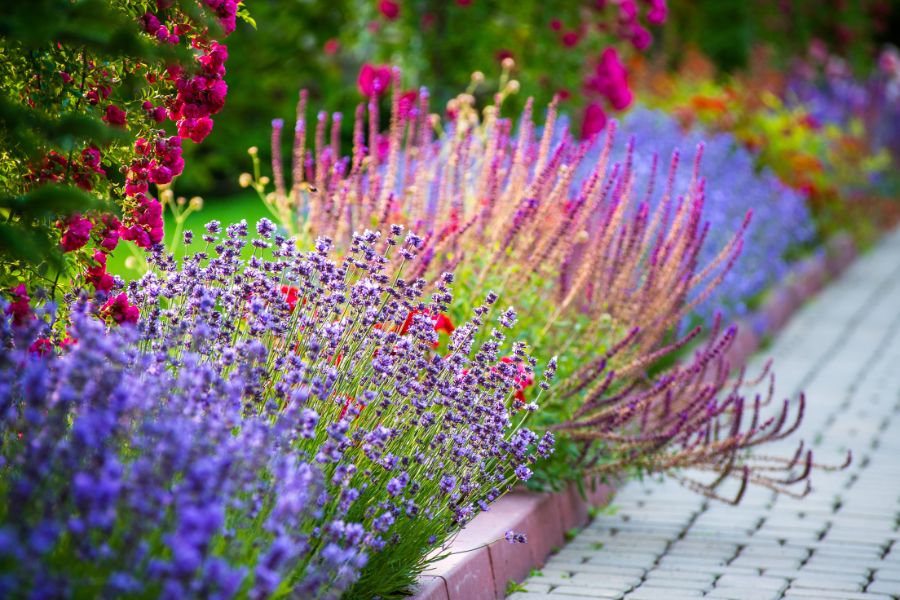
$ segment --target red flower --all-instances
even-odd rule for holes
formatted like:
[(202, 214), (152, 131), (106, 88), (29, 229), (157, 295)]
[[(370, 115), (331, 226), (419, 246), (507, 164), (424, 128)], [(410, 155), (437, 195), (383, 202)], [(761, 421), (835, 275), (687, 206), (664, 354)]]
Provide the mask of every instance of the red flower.
[(515, 58), (511, 50), (505, 49), (501, 49), (495, 52), (495, 57), (497, 61), (501, 63), (507, 58)]
[(94, 253), (93, 258), (97, 264), (86, 269), (85, 277), (86, 281), (95, 287), (99, 291), (109, 291), (114, 286), (114, 278), (106, 272), (106, 254), (98, 250)]
[(386, 92), (390, 85), (392, 76), (391, 67), (384, 65), (380, 66), (376, 66), (366, 63), (362, 67), (358, 77), (358, 87), (362, 95), (368, 97), (375, 97), (380, 96)]
[(652, 41), (652, 37), (649, 31), (645, 28), (636, 24), (631, 33), (631, 41), (633, 45), (637, 50), (642, 51), (646, 50), (650, 45)]
[(389, 20), (395, 20), (399, 15), (400, 11), (400, 7), (398, 3), (392, 0), (381, 0), (378, 5), (378, 9), (385, 18)]
[(460, 6), (466, 7), (471, 5), (473, 0), (456, 0), (456, 3)]
[(111, 104), (106, 107), (104, 116), (101, 118), (112, 126), (124, 127), (126, 123), (126, 111), (112, 104)]
[(323, 49), (326, 55), (330, 56), (334, 55), (338, 52), (340, 48), (340, 44), (338, 40), (333, 37), (325, 42)]
[[(450, 336), (456, 330), (449, 317), (443, 313), (433, 315), (427, 311), (412, 310), (407, 316), (402, 325), (399, 333), (403, 335), (407, 334), (413, 322), (414, 318), (418, 315), (423, 315), (431, 318), (434, 324), (433, 329), (436, 332), (443, 332)], [(439, 345), (438, 341), (432, 343), (433, 348), (437, 348)]]
[(11, 315), (13, 324), (17, 326), (23, 325), (30, 321), (33, 317), (30, 305), (30, 297), (28, 296), (26, 288), (24, 284), (20, 284), (11, 291), (16, 300), (8, 304), (5, 311), (7, 315)]
[(515, 400), (520, 403), (524, 404), (526, 400), (524, 393), (525, 389), (533, 385), (534, 381), (533, 373), (528, 372), (523, 362), (512, 357), (507, 356), (501, 358), (501, 362), (509, 364), (515, 364), (517, 368), (517, 374), (514, 380), (519, 386), (514, 395)]
[(90, 234), (93, 224), (87, 219), (76, 214), (69, 217), (65, 223), (65, 231), (61, 239), (60, 244), (64, 252), (71, 252), (84, 247), (90, 238)]
[(140, 314), (138, 308), (130, 304), (125, 293), (121, 293), (116, 296), (110, 297), (102, 307), (100, 313), (105, 319), (110, 320), (118, 324), (129, 323), (133, 324), (137, 322)]
[(178, 135), (182, 138), (189, 138), (196, 143), (201, 143), (211, 132), (213, 127), (213, 123), (211, 119), (207, 117), (201, 117), (196, 119), (192, 118), (186, 118), (178, 122)]
[(53, 346), (51, 340), (47, 338), (37, 338), (29, 347), (29, 352), (42, 356), (46, 355), (52, 352)]
[(283, 296), (285, 300), (289, 306), (291, 314), (295, 310), (296, 306), (299, 296), (299, 289), (294, 286), (282, 285), (280, 289)]
[(580, 39), (580, 34), (576, 31), (570, 31), (563, 34), (561, 39), (564, 46), (569, 47), (573, 47), (577, 45)]
[(603, 130), (606, 124), (607, 118), (605, 113), (599, 103), (593, 102), (586, 107), (584, 118), (582, 125), (581, 134), (581, 139), (588, 139), (592, 137)]
[(343, 419), (348, 411), (351, 405), (355, 402), (358, 408), (359, 412), (360, 411), (365, 408), (365, 405), (357, 401), (356, 403), (351, 396), (346, 396), (346, 399), (344, 403), (339, 416), (339, 420)]

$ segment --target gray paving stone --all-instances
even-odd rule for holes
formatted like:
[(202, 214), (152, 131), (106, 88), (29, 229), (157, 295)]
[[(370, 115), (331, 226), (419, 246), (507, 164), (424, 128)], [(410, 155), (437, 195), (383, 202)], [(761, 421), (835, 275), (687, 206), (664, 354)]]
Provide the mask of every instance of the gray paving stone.
[(866, 589), (867, 592), (888, 594), (894, 596), (900, 596), (900, 582), (888, 580), (874, 580)]
[(599, 575), (620, 576), (639, 578), (643, 577), (647, 570), (643, 568), (617, 565), (611, 564), (579, 563), (573, 563), (554, 561), (552, 563), (554, 569), (572, 573), (594, 573)]
[(893, 600), (891, 596), (883, 594), (862, 592), (856, 593), (841, 591), (811, 590), (809, 589), (788, 589), (783, 596), (785, 599), (810, 600)]
[(757, 589), (782, 591), (788, 587), (788, 580), (784, 578), (769, 577), (763, 576), (747, 576), (727, 574), (723, 576), (716, 581), (716, 589), (723, 588)]
[(770, 557), (758, 555), (741, 555), (733, 561), (729, 563), (729, 566), (754, 568), (759, 569), (777, 569), (781, 570), (798, 569), (802, 563), (801, 559), (794, 559), (774, 556)]
[(778, 600), (781, 596), (781, 590), (773, 590), (746, 588), (717, 588), (703, 597), (715, 600)]
[[(900, 600), (900, 460), (900, 383), (900, 229), (887, 236), (875, 250), (861, 257), (844, 276), (802, 307), (763, 355), (751, 360), (750, 372), (774, 356), (779, 396), (795, 398), (801, 389), (808, 390), (807, 414), (798, 434), (813, 444), (818, 462), (840, 463), (851, 446), (856, 460), (849, 470), (813, 474), (813, 492), (803, 499), (779, 496), (764, 488), (749, 488), (741, 507), (729, 507), (692, 494), (673, 481), (654, 478), (625, 485), (616, 496), (617, 514), (599, 517), (556, 556), (550, 558), (542, 576), (527, 579), (529, 594), (511, 595), (512, 600), (605, 598), (601, 590), (636, 600), (671, 600), (695, 597), (706, 590), (710, 600)], [(791, 453), (795, 439), (765, 448), (765, 454)]]
[(660, 587), (644, 584), (637, 590), (626, 595), (626, 600), (648, 600), (693, 599), (703, 597), (703, 593), (699, 591), (681, 590), (672, 589), (667, 587)]
[(804, 574), (791, 581), (790, 589), (802, 588), (806, 589), (857, 592), (861, 592), (867, 583), (867, 579), (863, 577), (841, 578), (823, 575), (819, 576), (812, 576), (808, 574)]
[(545, 594), (550, 592), (552, 586), (548, 584), (543, 584), (526, 581), (523, 585), (526, 589), (524, 590), (529, 593), (538, 594)]
[(874, 573), (874, 580), (887, 580), (900, 582), (900, 568), (877, 568)]
[(549, 597), (554, 597), (562, 595), (581, 598), (582, 600), (585, 598), (611, 599), (617, 599), (622, 597), (624, 590), (615, 588), (582, 587), (567, 585), (563, 585), (553, 589)]
[(626, 591), (640, 584), (641, 578), (637, 577), (619, 576), (612, 576), (607, 574), (580, 572), (573, 575), (568, 585), (583, 587), (596, 587), (602, 589), (619, 589)]

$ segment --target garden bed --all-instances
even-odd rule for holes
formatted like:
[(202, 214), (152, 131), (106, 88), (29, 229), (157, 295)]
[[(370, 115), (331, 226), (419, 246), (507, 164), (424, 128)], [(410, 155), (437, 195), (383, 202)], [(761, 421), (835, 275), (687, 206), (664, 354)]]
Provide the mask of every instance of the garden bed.
[[(567, 532), (588, 523), (591, 508), (606, 505), (615, 493), (615, 485), (588, 482), (584, 498), (573, 484), (562, 492), (546, 493), (519, 491), (508, 494), (492, 505), (490, 511), (481, 513), (457, 536), (450, 548), (451, 555), (437, 562), (420, 577), (414, 599), (419, 600), (491, 600), (504, 597), (508, 581), (522, 581), (533, 568), (540, 567), (549, 555), (565, 543)], [(857, 247), (848, 234), (838, 234), (829, 240), (822, 252), (796, 263), (786, 279), (768, 293), (759, 310), (741, 321), (738, 335), (727, 356), (731, 365), (744, 364), (761, 346), (764, 340), (778, 332), (800, 306), (846, 269), (857, 255)], [(503, 535), (510, 530), (523, 533), (529, 538), (526, 546), (509, 544)]]

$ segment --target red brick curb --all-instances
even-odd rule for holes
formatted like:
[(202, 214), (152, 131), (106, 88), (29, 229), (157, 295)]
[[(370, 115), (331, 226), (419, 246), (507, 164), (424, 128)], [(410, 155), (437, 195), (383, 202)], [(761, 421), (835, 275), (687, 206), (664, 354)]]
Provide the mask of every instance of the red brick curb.
[[(582, 498), (574, 483), (563, 491), (552, 493), (513, 491), (494, 503), (488, 512), (481, 513), (459, 533), (450, 548), (451, 555), (436, 563), (419, 578), (414, 600), (493, 600), (504, 597), (508, 580), (523, 581), (533, 568), (542, 565), (554, 549), (564, 545), (566, 531), (586, 525), (589, 519), (589, 507), (606, 505), (614, 491), (612, 486), (599, 483), (595, 486), (586, 485), (586, 498)], [(510, 530), (527, 535), (528, 543), (524, 545), (507, 543), (503, 535)]]
[[(587, 498), (582, 498), (574, 484), (563, 491), (554, 493), (516, 491), (508, 494), (493, 504), (488, 512), (481, 513), (459, 533), (450, 548), (451, 555), (434, 564), (420, 577), (412, 600), (493, 600), (504, 597), (508, 580), (523, 581), (532, 568), (541, 566), (554, 548), (563, 545), (566, 531), (588, 524), (590, 506), (598, 507), (607, 503), (615, 492), (614, 486), (603, 484), (587, 487)], [(760, 310), (739, 323), (738, 335), (727, 356), (732, 365), (744, 364), (759, 348), (763, 338), (780, 330), (802, 303), (817, 293), (827, 281), (841, 274), (858, 254), (852, 238), (840, 233), (826, 244), (823, 252), (799, 262), (787, 277), (767, 294)], [(527, 534), (527, 545), (511, 545), (504, 538), (505, 532), (510, 530)]]

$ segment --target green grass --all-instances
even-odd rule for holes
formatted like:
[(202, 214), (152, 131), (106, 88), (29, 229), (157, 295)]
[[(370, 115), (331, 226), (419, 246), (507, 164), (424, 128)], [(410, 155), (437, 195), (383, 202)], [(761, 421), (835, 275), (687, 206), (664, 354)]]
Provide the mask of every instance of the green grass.
[[(193, 230), (196, 239), (202, 234), (204, 225), (211, 220), (219, 220), (223, 226), (245, 219), (251, 226), (262, 217), (272, 217), (255, 192), (251, 190), (236, 196), (221, 198), (204, 198), (204, 208), (187, 216), (183, 230)], [(126, 260), (133, 255), (140, 256), (145, 252), (123, 239), (108, 260), (108, 271), (129, 280), (138, 275), (140, 271), (126, 267)], [(171, 249), (175, 227), (173, 214), (166, 209), (164, 216), (166, 231), (165, 244)]]

